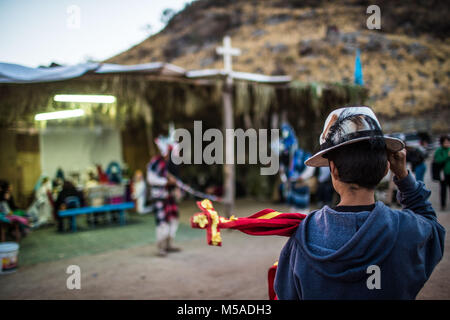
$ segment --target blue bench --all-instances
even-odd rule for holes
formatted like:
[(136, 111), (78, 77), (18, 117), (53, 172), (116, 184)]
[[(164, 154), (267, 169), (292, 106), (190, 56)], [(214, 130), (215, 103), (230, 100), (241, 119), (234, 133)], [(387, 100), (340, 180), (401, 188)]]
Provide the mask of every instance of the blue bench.
[(101, 212), (119, 211), (119, 217), (120, 225), (125, 225), (125, 210), (133, 209), (135, 207), (134, 202), (124, 202), (126, 203), (113, 204), (109, 204), (100, 206), (92, 207), (83, 207), (64, 210), (58, 211), (58, 216), (63, 217), (71, 217), (72, 221), (72, 231), (77, 231), (76, 220), (76, 216), (83, 214), (91, 214)]

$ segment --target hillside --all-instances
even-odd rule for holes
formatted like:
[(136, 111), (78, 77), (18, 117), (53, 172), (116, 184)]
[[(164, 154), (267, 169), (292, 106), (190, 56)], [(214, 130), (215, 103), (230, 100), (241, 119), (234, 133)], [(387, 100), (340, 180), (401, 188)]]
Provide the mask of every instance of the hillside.
[[(222, 68), (222, 60), (215, 52), (215, 48), (220, 45), (223, 35), (231, 35), (233, 47), (242, 49), (242, 55), (233, 60), (234, 70), (272, 74), (288, 74), (298, 81), (341, 82), (353, 82), (355, 49), (360, 47), (365, 85), (371, 90), (368, 104), (387, 117), (397, 118), (403, 115), (424, 115), (426, 111), (434, 114), (449, 110), (450, 43), (449, 39), (448, 6), (444, 1), (418, 1), (412, 2), (384, 1), (378, 2), (381, 9), (381, 30), (367, 30), (366, 25), (368, 1), (307, 1), (283, 0), (249, 1), (239, 0), (226, 1), (197, 0), (172, 18), (164, 30), (122, 53), (106, 61), (111, 63), (132, 64), (154, 61), (166, 61), (188, 69)], [(438, 121), (433, 124), (436, 129), (448, 127), (447, 123)]]

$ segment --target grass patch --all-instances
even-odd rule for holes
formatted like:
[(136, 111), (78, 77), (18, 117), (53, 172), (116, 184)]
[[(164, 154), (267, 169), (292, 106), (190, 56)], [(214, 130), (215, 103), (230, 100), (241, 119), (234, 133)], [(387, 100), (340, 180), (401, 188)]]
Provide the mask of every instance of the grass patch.
[[(85, 216), (79, 216), (77, 219), (77, 225), (78, 231), (74, 233), (72, 232), (60, 233), (56, 232), (56, 226), (51, 226), (35, 230), (22, 240), (20, 244), (19, 257), (19, 262), (21, 266), (28, 266), (43, 262), (53, 261), (70, 258), (78, 256), (96, 254), (118, 249), (123, 249), (147, 244), (154, 243), (156, 239), (155, 230), (155, 220), (153, 214), (141, 216), (133, 213), (127, 215), (127, 224), (123, 226), (114, 223), (106, 224), (101, 224), (93, 228), (88, 227)], [(205, 237), (204, 232), (197, 230), (191, 229), (187, 223), (180, 222), (176, 240), (183, 241), (198, 237)]]

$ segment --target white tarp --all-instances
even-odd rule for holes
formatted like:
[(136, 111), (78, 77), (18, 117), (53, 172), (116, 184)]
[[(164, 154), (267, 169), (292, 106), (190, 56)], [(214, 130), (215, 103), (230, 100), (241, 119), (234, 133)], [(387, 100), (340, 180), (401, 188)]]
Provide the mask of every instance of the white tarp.
[(126, 65), (112, 64), (106, 63), (101, 65), (95, 72), (100, 74), (111, 73), (127, 73), (132, 72), (155, 73), (159, 72), (164, 73), (176, 74), (181, 76), (185, 76), (184, 75), (186, 71), (182, 68), (171, 64), (160, 62), (152, 62), (148, 63), (133, 65)]
[(32, 68), (16, 64), (0, 63), (0, 83), (26, 83), (49, 82), (66, 80), (82, 76), (88, 72), (92, 72), (97, 74), (120, 73), (148, 73), (153, 74), (158, 73), (171, 75), (184, 76), (185, 70), (175, 65), (159, 62), (148, 63), (135, 65), (104, 64), (96, 63), (88, 63), (71, 66), (61, 66), (45, 68)]
[[(282, 83), (289, 82), (292, 80), (290, 76), (286, 76), (282, 75), (278, 76), (266, 76), (268, 75), (250, 73), (233, 71), (229, 75), (234, 79), (243, 80), (256, 82), (267, 83)], [(203, 78), (221, 76), (226, 76), (227, 74), (225, 70), (211, 69), (205, 69), (203, 70), (192, 70), (187, 72), (185, 77), (192, 78)]]
[[(195, 70), (187, 71), (182, 68), (172, 64), (160, 62), (155, 62), (133, 65), (127, 65), (91, 63), (80, 64), (72, 66), (61, 66), (45, 68), (32, 68), (19, 65), (0, 62), (0, 83), (29, 83), (46, 82), (66, 80), (82, 76), (88, 72), (99, 74), (124, 73), (141, 73), (156, 74), (176, 76), (191, 78), (205, 78), (219, 76), (226, 76), (226, 71), (215, 69)], [(292, 81), (290, 76), (270, 76), (259, 74), (232, 71), (231, 76), (235, 79), (265, 83), (284, 83)]]
[(48, 68), (32, 68), (16, 64), (0, 63), (0, 83), (22, 83), (45, 82), (59, 81), (79, 77), (89, 71), (97, 69), (100, 65), (97, 63), (88, 63), (71, 66), (60, 66)]

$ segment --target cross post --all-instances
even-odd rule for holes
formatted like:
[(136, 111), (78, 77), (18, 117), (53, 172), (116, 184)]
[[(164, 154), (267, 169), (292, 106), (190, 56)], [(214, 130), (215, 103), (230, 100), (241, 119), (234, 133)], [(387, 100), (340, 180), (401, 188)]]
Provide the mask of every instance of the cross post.
[(232, 56), (237, 56), (241, 54), (241, 50), (237, 48), (232, 48), (231, 44), (231, 40), (229, 36), (225, 36), (223, 40), (223, 46), (221, 47), (216, 48), (216, 50), (217, 54), (222, 55), (223, 55), (224, 61), (224, 69), (227, 74), (230, 74), (232, 71)]
[(233, 109), (232, 100), (232, 87), (233, 83), (232, 74), (232, 56), (240, 55), (240, 49), (234, 48), (231, 47), (231, 40), (229, 36), (223, 38), (223, 46), (216, 48), (216, 53), (224, 56), (224, 69), (226, 76), (223, 86), (223, 129), (225, 133), (225, 162), (223, 166), (224, 186), (224, 197), (225, 213), (227, 217), (230, 217), (233, 210), (234, 210), (235, 190), (235, 176), (234, 153), (234, 136), (228, 138), (227, 129), (234, 129)]

